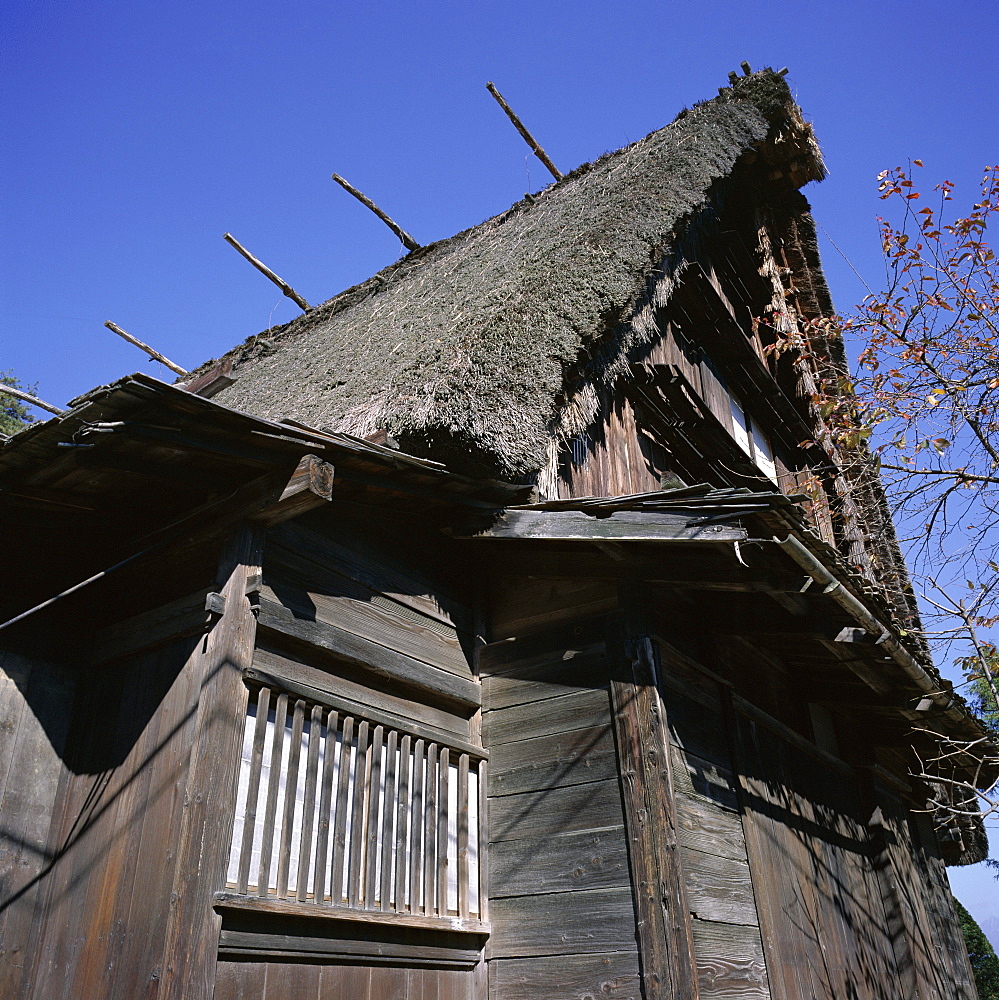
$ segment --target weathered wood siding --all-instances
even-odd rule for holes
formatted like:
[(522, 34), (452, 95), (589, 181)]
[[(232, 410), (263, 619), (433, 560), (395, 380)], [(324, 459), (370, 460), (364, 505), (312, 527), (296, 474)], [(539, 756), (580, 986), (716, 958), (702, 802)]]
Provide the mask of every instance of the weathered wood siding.
[(0, 997), (18, 997), (22, 979), (35, 954), (35, 918), (43, 899), (54, 858), (49, 849), (49, 827), (64, 770), (62, 760), (75, 686), (72, 676), (57, 666), (10, 652), (0, 652)]
[(46, 863), (32, 936), (32, 964), (25, 963), (22, 996), (47, 1000), (74, 1000), (82, 996), (134, 997), (155, 989), (163, 970), (163, 954), (174, 866), (198, 704), (198, 638), (170, 642), (152, 651), (129, 657), (103, 669), (80, 672), (75, 705), (65, 707), (71, 726), (45, 847)]
[(680, 854), (691, 921), (700, 997), (724, 1000), (769, 1000), (771, 995), (737, 790), (737, 779), (731, 756), (722, 689), (667, 645), (661, 645), (663, 693), (670, 732)]
[(641, 995), (634, 906), (608, 686), (608, 670), (604, 641), (592, 618), (573, 621), (575, 606), (607, 606), (613, 596), (592, 586), (589, 590), (565, 581), (527, 582), (513, 591), (498, 587), (493, 604), (494, 634), (520, 634), (516, 639), (500, 639), (480, 648), (478, 658), (483, 688), (483, 740), (491, 755), (489, 793), (489, 877), (492, 932), (489, 948), (489, 996), (509, 1000), (593, 996), (636, 999)]

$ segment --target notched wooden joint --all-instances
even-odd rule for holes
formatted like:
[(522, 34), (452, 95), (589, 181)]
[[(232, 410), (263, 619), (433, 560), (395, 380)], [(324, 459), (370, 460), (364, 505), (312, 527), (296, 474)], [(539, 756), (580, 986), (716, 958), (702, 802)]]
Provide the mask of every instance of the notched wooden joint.
[(210, 592), (206, 595), (205, 602), (205, 611), (214, 616), (222, 616), (225, 612), (225, 598), (221, 593), (215, 592)]

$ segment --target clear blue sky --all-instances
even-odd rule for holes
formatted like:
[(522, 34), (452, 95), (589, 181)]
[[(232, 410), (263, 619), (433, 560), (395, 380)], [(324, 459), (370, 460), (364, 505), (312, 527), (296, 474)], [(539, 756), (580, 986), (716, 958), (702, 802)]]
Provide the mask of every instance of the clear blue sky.
[[(396, 260), (401, 248), (389, 231), (329, 180), (334, 169), (371, 195), (423, 244), (442, 238), (501, 211), (548, 180), (483, 87), (493, 79), (564, 171), (666, 125), (682, 107), (714, 95), (739, 62), (790, 68), (789, 82), (818, 132), (832, 176), (806, 189), (820, 226), (874, 287), (880, 275), (875, 174), (910, 158), (923, 158), (927, 181), (950, 178), (970, 197), (984, 164), (998, 162), (999, 3), (990, 2), (736, 2), (512, 0), (501, 2), (200, 2), (11, 0), (5, 8), (0, 55), (2, 98), (0, 233), (0, 370), (11, 368), (55, 405), (137, 369), (168, 379), (171, 374), (102, 328), (109, 318), (189, 369), (299, 310), (221, 240), (228, 230), (316, 304)], [(999, 883), (971, 870), (950, 870), (957, 892), (977, 917), (999, 916)], [(824, 235), (822, 248), (834, 296), (842, 309), (862, 299), (865, 289)]]

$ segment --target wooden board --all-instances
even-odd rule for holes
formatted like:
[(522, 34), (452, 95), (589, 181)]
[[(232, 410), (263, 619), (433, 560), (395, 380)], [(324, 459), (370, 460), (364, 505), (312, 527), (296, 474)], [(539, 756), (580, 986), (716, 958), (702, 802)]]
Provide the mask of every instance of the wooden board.
[(770, 1000), (770, 991), (762, 944), (758, 927), (738, 926), (695, 919), (692, 928), (697, 964), (699, 991), (701, 997), (713, 1000)]
[(628, 950), (635, 945), (635, 922), (631, 888), (612, 888), (550, 895), (542, 894), (498, 899), (492, 902), (492, 918), (494, 930), (490, 943), (490, 953), (493, 958), (580, 954)]
[(617, 826), (622, 822), (620, 785), (616, 779), (607, 780), (514, 795), (508, 795), (490, 799), (490, 841), (494, 844), (504, 840), (513, 840)]
[(543, 708), (533, 705), (519, 705), (487, 713), (483, 723), (483, 739), (488, 747), (517, 740), (525, 740), (549, 734), (580, 729), (609, 726), (610, 720), (610, 710), (605, 689), (583, 691), (547, 700), (543, 704)]
[(490, 859), (490, 897), (495, 900), (502, 897), (570, 892), (601, 888), (626, 887), (630, 885), (627, 850), (623, 827), (617, 826), (604, 830), (592, 830), (493, 843)]
[(546, 956), (541, 958), (495, 959), (489, 962), (489, 995), (500, 1000), (581, 1000), (588, 997), (603, 1000), (642, 1000), (637, 952), (632, 949), (615, 952), (566, 956)]
[(598, 726), (495, 745), (492, 751), (488, 793), (493, 796), (506, 795), (617, 778), (617, 758), (616, 749), (609, 729)]

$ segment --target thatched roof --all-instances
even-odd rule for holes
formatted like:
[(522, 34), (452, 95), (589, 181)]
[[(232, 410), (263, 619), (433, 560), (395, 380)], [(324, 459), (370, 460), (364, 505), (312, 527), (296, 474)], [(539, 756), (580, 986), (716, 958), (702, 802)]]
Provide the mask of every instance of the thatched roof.
[(514, 477), (536, 472), (544, 462), (547, 443), (577, 396), (581, 363), (602, 343), (599, 371), (590, 363), (588, 387), (613, 378), (615, 365), (638, 339), (655, 334), (648, 307), (677, 262), (672, 256), (686, 222), (716, 194), (717, 187), (744, 154), (765, 144), (802, 183), (824, 173), (818, 150), (782, 77), (769, 70), (747, 76), (642, 140), (580, 168), (547, 189), (474, 228), (414, 252), (367, 281), (344, 292), (284, 326), (266, 331), (228, 353), (236, 382), (216, 396), (224, 404), (267, 417), (287, 417), (363, 437), (383, 428), (408, 452), (434, 456), (466, 471)]

